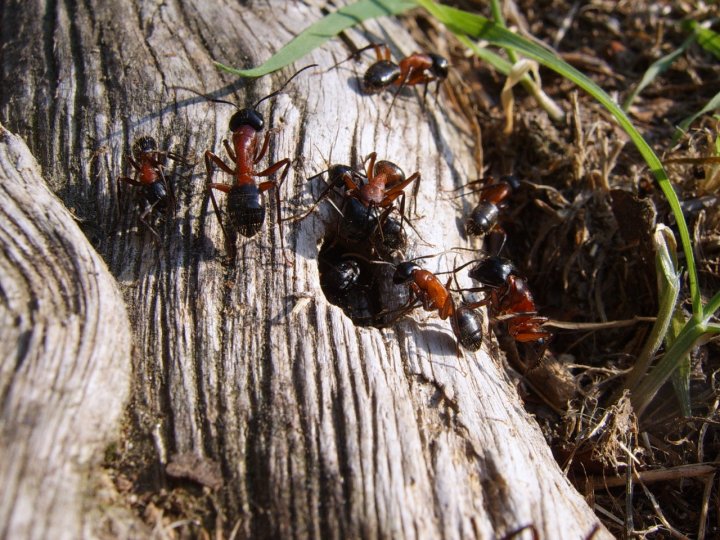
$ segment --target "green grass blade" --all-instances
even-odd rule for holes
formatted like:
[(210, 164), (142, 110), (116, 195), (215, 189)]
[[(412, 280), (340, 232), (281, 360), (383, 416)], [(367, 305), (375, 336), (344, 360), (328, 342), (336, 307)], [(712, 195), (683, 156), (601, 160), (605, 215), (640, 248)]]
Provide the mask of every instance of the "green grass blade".
[(673, 146), (679, 138), (697, 118), (707, 113), (720, 108), (720, 92), (718, 92), (701, 110), (685, 119), (679, 124), (677, 129), (673, 136)]
[(720, 59), (720, 35), (711, 29), (703, 27), (696, 23), (695, 23), (692, 28), (697, 36), (697, 38), (699, 45), (708, 52), (712, 54), (717, 58)]
[(512, 63), (488, 48), (479, 46), (464, 35), (459, 35), (458, 38), (461, 43), (468, 48), (479, 58), (487, 63), (499, 72), (507, 76), (510, 72), (512, 68)]
[(705, 320), (708, 322), (711, 317), (713, 317), (714, 313), (720, 309), (720, 292), (717, 292), (706, 305), (704, 310)]
[[(679, 274), (677, 270), (677, 260), (675, 250), (676, 245), (674, 236), (669, 228), (659, 224), (653, 236), (659, 305), (658, 315), (651, 332), (631, 371), (626, 378), (624, 386), (633, 393), (640, 382), (646, 376), (655, 354), (662, 344), (666, 336), (674, 315), (681, 286)], [(620, 388), (614, 399), (618, 399), (624, 390)]]
[(525, 56), (534, 60), (572, 81), (600, 102), (616, 119), (638, 149), (655, 177), (669, 204), (676, 220), (681, 242), (686, 259), (694, 317), (697, 321), (703, 316), (699, 289), (697, 285), (697, 275), (690, 236), (677, 196), (659, 159), (652, 149), (633, 125), (627, 116), (613, 99), (592, 81), (576, 69), (560, 59), (554, 52), (524, 37), (517, 35), (479, 15), (436, 3), (430, 0), (416, 0), (419, 4), (456, 34), (465, 35), (475, 39), (483, 39), (497, 46), (514, 49)]
[(627, 112), (632, 103), (640, 92), (658, 76), (668, 69), (677, 58), (684, 53), (687, 48), (695, 41), (696, 35), (693, 33), (683, 42), (679, 48), (659, 59), (650, 66), (644, 74), (642, 78), (630, 95), (627, 97), (622, 106), (623, 110)]
[(660, 388), (668, 379), (673, 372), (704, 334), (706, 329), (702, 325), (691, 319), (686, 324), (677, 337), (673, 344), (665, 353), (659, 362), (638, 386), (636, 391), (630, 396), (636, 415), (641, 416)]
[(257, 67), (249, 69), (237, 69), (215, 61), (215, 65), (222, 70), (241, 77), (258, 77), (280, 69), (298, 60), (341, 32), (366, 20), (383, 16), (395, 15), (418, 6), (413, 0), (360, 0), (326, 16), (310, 26), (289, 42), (263, 64)]
[[(690, 354), (686, 353), (681, 359), (677, 368), (671, 375), (671, 380), (683, 414), (686, 418), (691, 415), (690, 382), (691, 361)], [(686, 322), (685, 316), (682, 307), (678, 304), (672, 319), (665, 341), (665, 346), (666, 350), (671, 348), (676, 339)]]

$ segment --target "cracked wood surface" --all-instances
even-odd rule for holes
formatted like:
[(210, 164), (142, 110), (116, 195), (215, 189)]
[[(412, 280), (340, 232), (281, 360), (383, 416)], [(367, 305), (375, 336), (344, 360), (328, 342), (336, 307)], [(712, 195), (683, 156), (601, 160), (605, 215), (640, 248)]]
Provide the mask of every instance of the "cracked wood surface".
[[(134, 336), (132, 396), (125, 424), (134, 426), (118, 447), (149, 445), (147, 468), (166, 487), (165, 467), (177, 454), (219, 465), (223, 483), (216, 490), (220, 526), (243, 537), (347, 537), (494, 538), (533, 523), (543, 538), (584, 538), (599, 521), (559, 470), (535, 422), (526, 414), (500, 363), (483, 350), (458, 357), (449, 324), (420, 312), (389, 329), (359, 328), (325, 299), (319, 286), (317, 252), (335, 217), (328, 204), (310, 218), (283, 228), (293, 265), (283, 266), (273, 204), (258, 236), (240, 241), (234, 266), (226, 264), (220, 228), (206, 194), (204, 168), (171, 167), (168, 174), (178, 200), (175, 214), (156, 220), (160, 243), (138, 222), (140, 198), (132, 187), (115, 182), (129, 171), (126, 157), (135, 138), (152, 134), (162, 148), (200, 159), (207, 148), (221, 155), (232, 106), (209, 103), (181, 87), (189, 88), (246, 106), (280, 85), (293, 70), (254, 81), (238, 81), (215, 70), (212, 59), (234, 66), (257, 65), (321, 14), (320, 2), (88, 2), (5, 3), (2, 15), (2, 121), (27, 141), (50, 186), (77, 218), (87, 238), (103, 256), (122, 289)], [(297, 77), (281, 95), (259, 106), (273, 132), (269, 163), (288, 156), (294, 166), (282, 190), (284, 213), (299, 214), (321, 189), (306, 180), (332, 163), (358, 163), (371, 151), (423, 176), (413, 189), (410, 211), (423, 242), (413, 233), (409, 258), (467, 244), (459, 229), (471, 203), (443, 194), (477, 175), (469, 131), (440, 101), (423, 108), (415, 90), (400, 97), (389, 113), (391, 94), (367, 97), (357, 92), (357, 75), (370, 59), (326, 70), (349, 53), (335, 39), (294, 67), (316, 62), (322, 67)], [(398, 22), (386, 19), (366, 24), (365, 33), (351, 33), (359, 44), (370, 36), (407, 55), (417, 49)], [(47, 527), (59, 527), (69, 519), (90, 536), (131, 529), (148, 534), (141, 523), (108, 523), (108, 512), (86, 510), (96, 521), (88, 528), (77, 514), (56, 519), (48, 512)], [(110, 385), (91, 387), (91, 399), (113, 401), (103, 425), (76, 426), (79, 440), (117, 428), (115, 402), (124, 396)], [(107, 358), (121, 371), (126, 362), (121, 322), (101, 326)], [(432, 271), (453, 267), (454, 255), (423, 262)], [(27, 518), (27, 507), (7, 505), (10, 520)], [(81, 482), (69, 481), (80, 504)], [(75, 372), (80, 388), (88, 372)], [(3, 438), (3, 452), (17, 442)], [(71, 370), (74, 356), (62, 357)], [(94, 335), (88, 346), (101, 347)], [(84, 452), (98, 452), (89, 442)], [(215, 181), (230, 181), (220, 172)]]

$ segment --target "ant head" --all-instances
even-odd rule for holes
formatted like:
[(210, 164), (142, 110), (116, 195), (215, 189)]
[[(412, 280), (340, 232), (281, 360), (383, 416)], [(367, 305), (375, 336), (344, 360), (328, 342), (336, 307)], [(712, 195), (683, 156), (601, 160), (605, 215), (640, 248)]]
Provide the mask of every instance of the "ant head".
[(518, 275), (518, 271), (511, 261), (502, 257), (496, 256), (490, 256), (479, 263), (470, 270), (468, 274), (472, 279), (484, 285), (492, 287), (500, 287), (506, 283), (510, 275)]
[(388, 184), (395, 184), (401, 182), (405, 179), (405, 175), (401, 168), (395, 164), (389, 161), (382, 160), (375, 163), (373, 173), (375, 177), (383, 173), (386, 176)]
[(157, 144), (154, 138), (150, 136), (144, 136), (139, 138), (134, 142), (132, 150), (133, 156), (136, 160), (139, 160), (143, 154), (155, 151), (157, 150)]
[(248, 126), (257, 131), (261, 131), (264, 127), (264, 120), (261, 114), (253, 108), (243, 108), (234, 113), (230, 120), (229, 125), (230, 131), (234, 132), (238, 130), (243, 126)]
[(413, 274), (415, 271), (420, 269), (420, 266), (415, 263), (411, 261), (407, 261), (399, 264), (397, 266), (393, 276), (393, 283), (397, 285), (407, 283), (413, 280)]
[(399, 66), (387, 60), (380, 60), (369, 67), (363, 78), (362, 90), (367, 94), (375, 94), (390, 86), (398, 80), (402, 74)]
[(449, 69), (449, 64), (448, 60), (444, 57), (436, 54), (431, 53), (427, 55), (432, 59), (433, 65), (432, 63), (431, 71), (439, 80), (443, 80), (448, 77)]

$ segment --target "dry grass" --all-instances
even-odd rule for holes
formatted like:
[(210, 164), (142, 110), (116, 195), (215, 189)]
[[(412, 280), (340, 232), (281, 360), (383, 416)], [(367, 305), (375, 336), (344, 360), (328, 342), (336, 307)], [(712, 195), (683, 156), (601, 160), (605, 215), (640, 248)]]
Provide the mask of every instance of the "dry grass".
[[(720, 449), (716, 373), (720, 366), (717, 343), (710, 342), (696, 349), (691, 358), (692, 417), (684, 418), (669, 383), (641, 418), (636, 418), (628, 399), (610, 402), (644, 343), (650, 328), (648, 323), (611, 324), (656, 315), (657, 295), (651, 235), (656, 222), (674, 225), (666, 204), (638, 153), (625, 143), (627, 139), (599, 105), (554, 74), (543, 71), (543, 89), (569, 112), (567, 125), (555, 125), (522, 90), (516, 90), (514, 129), (508, 137), (501, 134), (505, 120), (500, 101), (504, 77), (471, 58), (429, 20), (419, 20), (415, 37), (434, 49), (450, 55), (465, 84), (449, 83), (448, 94), (480, 139), (477, 164), (495, 178), (512, 172), (527, 183), (513, 200), (503, 225), (509, 236), (504, 252), (527, 276), (543, 314), (559, 321), (581, 323), (576, 329), (560, 329), (541, 362), (534, 348), (519, 346), (499, 334), (511, 366), (519, 372), (519, 384), (527, 388), (526, 404), (541, 424), (560, 464), (594, 506), (609, 529), (619, 536), (712, 538), (720, 532), (719, 496), (715, 476)], [(687, 36), (678, 24), (683, 19), (706, 20), (713, 15), (705, 4), (680, 2), (505, 2), (507, 24), (556, 48), (560, 55), (622, 101), (652, 62), (676, 49)], [(697, 120), (675, 147), (671, 142), (675, 124), (704, 106), (720, 87), (720, 68), (717, 60), (695, 45), (640, 94), (629, 111), (632, 119), (658, 154), (664, 158), (692, 229), (703, 297), (710, 298), (720, 287), (720, 215), (717, 192), (720, 182), (720, 163), (713, 156), (718, 122), (709, 115)], [(462, 9), (483, 10), (477, 3), (460, 2)]]

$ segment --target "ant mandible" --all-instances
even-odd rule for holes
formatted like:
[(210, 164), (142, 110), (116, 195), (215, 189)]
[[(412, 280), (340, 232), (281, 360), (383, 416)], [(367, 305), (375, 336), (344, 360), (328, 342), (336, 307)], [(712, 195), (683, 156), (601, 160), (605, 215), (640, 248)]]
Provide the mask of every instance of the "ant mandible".
[(526, 281), (520, 277), (516, 268), (510, 261), (498, 256), (491, 256), (481, 261), (468, 272), (469, 276), (484, 286), (481, 290), (490, 289), (488, 297), (475, 305), (482, 305), (489, 304), (498, 316), (507, 316), (507, 324), (508, 332), (517, 342), (536, 342), (541, 345), (553, 334), (543, 330), (540, 326), (549, 319), (537, 315), (537, 309), (532, 295)]
[(117, 178), (118, 185), (123, 182), (133, 186), (142, 188), (142, 192), (146, 202), (147, 206), (140, 216), (140, 220), (152, 233), (159, 240), (159, 235), (146, 219), (148, 215), (156, 209), (167, 212), (174, 207), (175, 201), (174, 195), (164, 173), (167, 158), (186, 164), (190, 164), (186, 159), (174, 153), (166, 151), (159, 151), (157, 143), (152, 136), (144, 136), (135, 140), (132, 149), (132, 157), (127, 158), (134, 170), (134, 174), (132, 178), (125, 176)]
[[(301, 72), (318, 64), (311, 64), (297, 71), (277, 90), (257, 101), (252, 107), (240, 109), (229, 120), (229, 129), (232, 133), (232, 147), (226, 138), (223, 142), (224, 147), (235, 168), (228, 165), (217, 155), (209, 150), (205, 152), (205, 160), (210, 197), (226, 241), (227, 250), (234, 259), (235, 252), (234, 238), (229, 237), (222, 221), (220, 211), (212, 189), (227, 193), (227, 213), (235, 229), (244, 237), (252, 237), (260, 230), (265, 218), (265, 208), (262, 193), (272, 188), (276, 188), (276, 210), (280, 234), (281, 249), (285, 255), (281, 213), (280, 189), (289, 171), (291, 161), (287, 158), (278, 161), (261, 171), (256, 171), (256, 167), (266, 154), (269, 146), (270, 132), (266, 133), (261, 145), (259, 139), (259, 133), (264, 127), (264, 117), (256, 110), (259, 104), (281, 92)], [(212, 164), (234, 177), (234, 184), (212, 183), (213, 168)], [(282, 169), (279, 180), (269, 180), (256, 184), (255, 178), (268, 177)], [(223, 100), (210, 99), (212, 101), (233, 104)]]
[(461, 344), (470, 351), (476, 351), (481, 347), (483, 336), (483, 322), (481, 314), (475, 309), (479, 304), (463, 304), (457, 308), (449, 290), (452, 279), (452, 276), (444, 286), (435, 274), (422, 268), (414, 262), (408, 261), (398, 264), (393, 276), (393, 284), (408, 284), (410, 295), (408, 301), (399, 311), (406, 312), (416, 307), (416, 302), (420, 302), (424, 310), (429, 311), (437, 310), (439, 318), (443, 320), (451, 317), (451, 326), (456, 337)]

